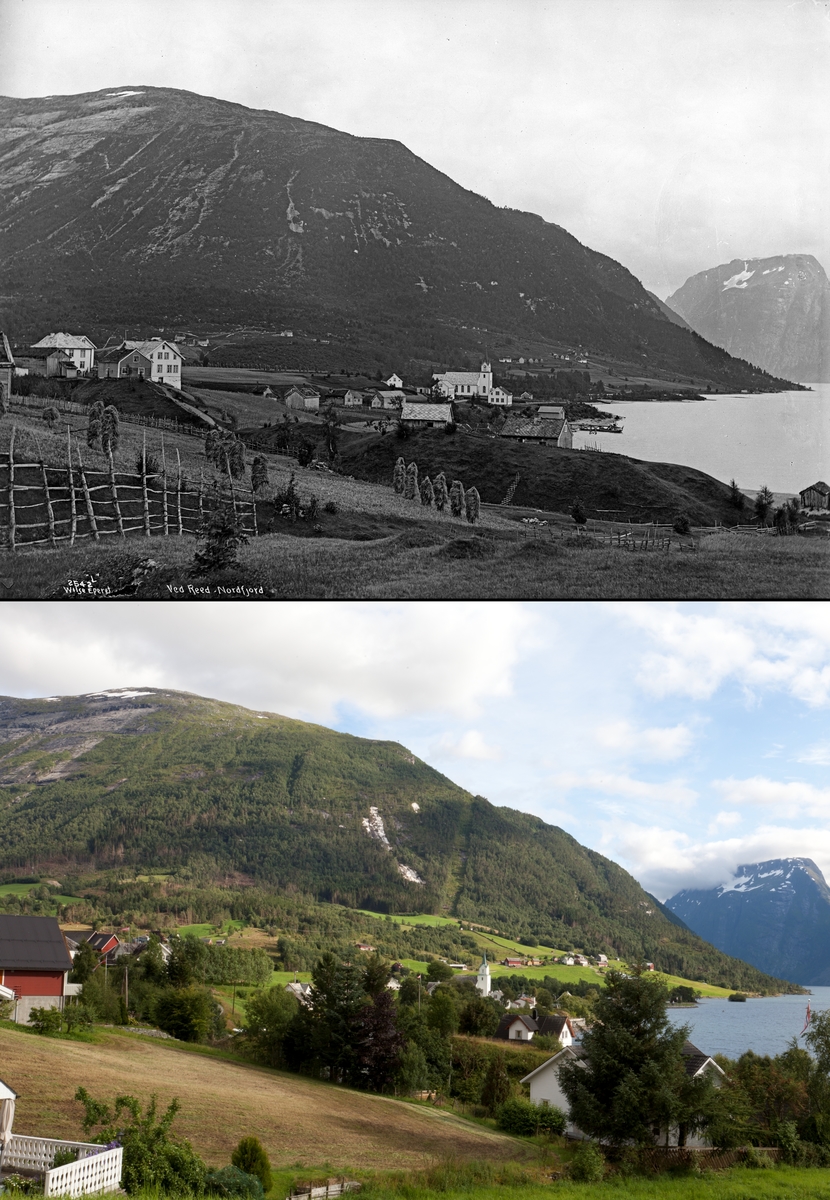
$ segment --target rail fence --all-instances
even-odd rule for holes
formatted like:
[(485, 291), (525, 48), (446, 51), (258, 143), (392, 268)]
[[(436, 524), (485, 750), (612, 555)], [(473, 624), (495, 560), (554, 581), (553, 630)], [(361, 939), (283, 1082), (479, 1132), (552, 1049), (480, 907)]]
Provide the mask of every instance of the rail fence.
[(603, 530), (581, 531), (553, 526), (523, 525), (518, 527), (517, 540), (538, 540), (547, 541), (579, 539), (587, 546), (615, 547), (629, 551), (649, 551), (669, 553), (673, 548), (679, 552), (697, 552), (699, 543), (694, 539), (681, 537), (674, 533), (671, 526), (648, 525), (638, 526), (632, 524), (624, 529), (612, 531)]
[[(725, 1149), (713, 1147), (652, 1146), (607, 1153), (611, 1163), (625, 1157), (633, 1158), (641, 1169), (657, 1173), (673, 1169), (697, 1166), (714, 1170), (725, 1170), (746, 1160), (749, 1152), (748, 1146)], [(781, 1161), (783, 1154), (780, 1147), (753, 1148), (752, 1154), (763, 1154), (773, 1162)]]
[(229, 475), (227, 485), (206, 487), (201, 472), (198, 483), (185, 479), (178, 450), (176, 471), (168, 477), (165, 458), (160, 472), (148, 471), (145, 452), (141, 472), (116, 471), (110, 454), (108, 471), (86, 469), (77, 447), (77, 466), (72, 459), (71, 439), (67, 439), (67, 466), (49, 466), (43, 461), (18, 461), (14, 450), (15, 431), (12, 427), (8, 452), (0, 458), (0, 526), (6, 530), (6, 547), (11, 553), (21, 547), (74, 543), (77, 539), (90, 537), (97, 542), (104, 536), (176, 536), (199, 535), (206, 512), (217, 503), (229, 503), (241, 527), (247, 534), (258, 535), (256, 503), (252, 490), (236, 487)]
[[(175, 419), (142, 414), (129, 413), (119, 410), (119, 421), (134, 425), (165, 430), (203, 439), (208, 435), (209, 429), (185, 422), (180, 422)], [(74, 401), (58, 398), (13, 395), (10, 399), (12, 408), (45, 410), (54, 407), (58, 412), (70, 415), (89, 416), (90, 406), (80, 404)]]
[(289, 1194), (288, 1200), (328, 1200), (332, 1198), (341, 1196), (349, 1192), (359, 1191), (362, 1185), (358, 1181), (344, 1180), (335, 1181), (331, 1180), (324, 1185), (316, 1186), (298, 1187)]

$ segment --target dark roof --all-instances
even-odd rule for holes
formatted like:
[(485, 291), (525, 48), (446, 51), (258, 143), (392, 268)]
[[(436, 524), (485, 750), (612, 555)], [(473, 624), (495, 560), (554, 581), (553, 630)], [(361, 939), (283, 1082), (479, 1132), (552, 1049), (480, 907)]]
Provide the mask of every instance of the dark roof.
[(546, 1036), (556, 1036), (558, 1039), (567, 1025), (569, 1028), (572, 1035), (573, 1031), (569, 1026), (568, 1017), (560, 1015), (548, 1015), (541, 1018), (538, 1022), (538, 1032)]
[(34, 346), (18, 352), (18, 358), (24, 358), (39, 360), (45, 360), (50, 357), (57, 356), (72, 361), (71, 356), (64, 349), (55, 347), (40, 347)]
[(830, 487), (822, 481), (819, 481), (802, 490), (800, 494), (803, 494), (808, 491), (817, 491), (822, 494), (830, 494)]
[(500, 432), (501, 437), (517, 437), (547, 439), (558, 439), (566, 422), (560, 418), (512, 416), (507, 418)]
[(685, 1041), (681, 1051), (684, 1059), (684, 1068), (687, 1075), (691, 1078), (695, 1077), (698, 1073), (710, 1060), (710, 1056), (706, 1054), (689, 1041)]
[(24, 971), (29, 970), (68, 971), (73, 964), (63, 935), (55, 917), (0, 914), (0, 968), (12, 971), (19, 970)]
[(94, 930), (84, 929), (86, 930), (63, 930), (64, 937), (75, 944), (79, 944), (83, 941), (89, 940), (93, 936)]
[(539, 1028), (536, 1021), (529, 1015), (526, 1016), (514, 1010), (503, 1015), (500, 1020), (494, 1037), (507, 1039), (509, 1035), (509, 1028), (517, 1019), (521, 1021), (529, 1032), (537, 1032)]

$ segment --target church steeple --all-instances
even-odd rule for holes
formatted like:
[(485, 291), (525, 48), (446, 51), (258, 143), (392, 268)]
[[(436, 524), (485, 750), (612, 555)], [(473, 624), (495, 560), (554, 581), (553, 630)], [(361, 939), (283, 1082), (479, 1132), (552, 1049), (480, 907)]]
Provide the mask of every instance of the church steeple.
[(476, 988), (482, 996), (488, 996), (490, 993), (490, 969), (487, 960), (486, 949), (483, 955), (482, 962), (478, 970), (476, 984)]

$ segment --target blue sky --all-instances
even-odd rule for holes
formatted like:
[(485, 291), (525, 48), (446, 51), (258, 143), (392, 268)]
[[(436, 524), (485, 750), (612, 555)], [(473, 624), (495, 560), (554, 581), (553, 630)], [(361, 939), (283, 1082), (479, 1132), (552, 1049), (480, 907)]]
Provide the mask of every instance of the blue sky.
[(0, 694), (23, 696), (59, 695), (138, 685), (176, 688), (325, 724), (357, 735), (397, 740), (464, 787), (497, 803), (534, 813), (622, 864), (661, 899), (686, 886), (710, 886), (726, 880), (739, 864), (782, 855), (811, 856), (830, 878), (830, 607), (811, 603), (299, 603), (276, 605), (181, 605), (153, 606), (6, 604), (0, 633)]

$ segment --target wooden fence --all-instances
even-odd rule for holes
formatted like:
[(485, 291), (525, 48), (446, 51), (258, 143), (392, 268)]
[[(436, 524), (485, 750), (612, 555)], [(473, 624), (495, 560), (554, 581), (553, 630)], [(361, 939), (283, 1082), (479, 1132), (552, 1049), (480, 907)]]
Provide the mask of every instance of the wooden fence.
[(217, 502), (229, 504), (246, 534), (258, 535), (255, 497), (252, 491), (235, 487), (231, 477), (223, 488), (205, 487), (201, 471), (198, 483), (189, 481), (183, 475), (178, 450), (175, 472), (169, 477), (163, 452), (161, 471), (148, 471), (146, 452), (142, 455), (143, 471), (136, 473), (116, 471), (110, 454), (108, 471), (86, 469), (77, 446), (77, 466), (73, 460), (71, 442), (67, 437), (67, 466), (49, 466), (43, 461), (19, 461), (14, 449), (15, 431), (12, 427), (8, 453), (0, 459), (0, 526), (6, 530), (6, 548), (12, 552), (23, 546), (56, 545), (90, 537), (97, 541), (107, 535), (171, 536), (198, 535), (207, 509)]
[[(699, 1167), (714, 1170), (725, 1170), (746, 1160), (748, 1153), (748, 1147), (725, 1149), (713, 1147), (676, 1147), (654, 1146), (606, 1153), (612, 1163), (626, 1157), (633, 1158), (639, 1169), (659, 1173), (674, 1169)], [(783, 1151), (778, 1147), (756, 1149), (753, 1153), (762, 1153), (774, 1162), (781, 1161)]]
[[(119, 410), (119, 421), (129, 424), (165, 430), (204, 439), (211, 430), (207, 427), (178, 421), (174, 419), (134, 413), (129, 413)], [(90, 406), (61, 398), (13, 395), (9, 400), (14, 408), (43, 410), (54, 408), (60, 413), (89, 417)]]
[(350, 1192), (359, 1191), (362, 1185), (358, 1181), (344, 1180), (331, 1180), (324, 1185), (316, 1186), (298, 1187), (289, 1194), (288, 1200), (327, 1200), (331, 1198), (338, 1197)]

